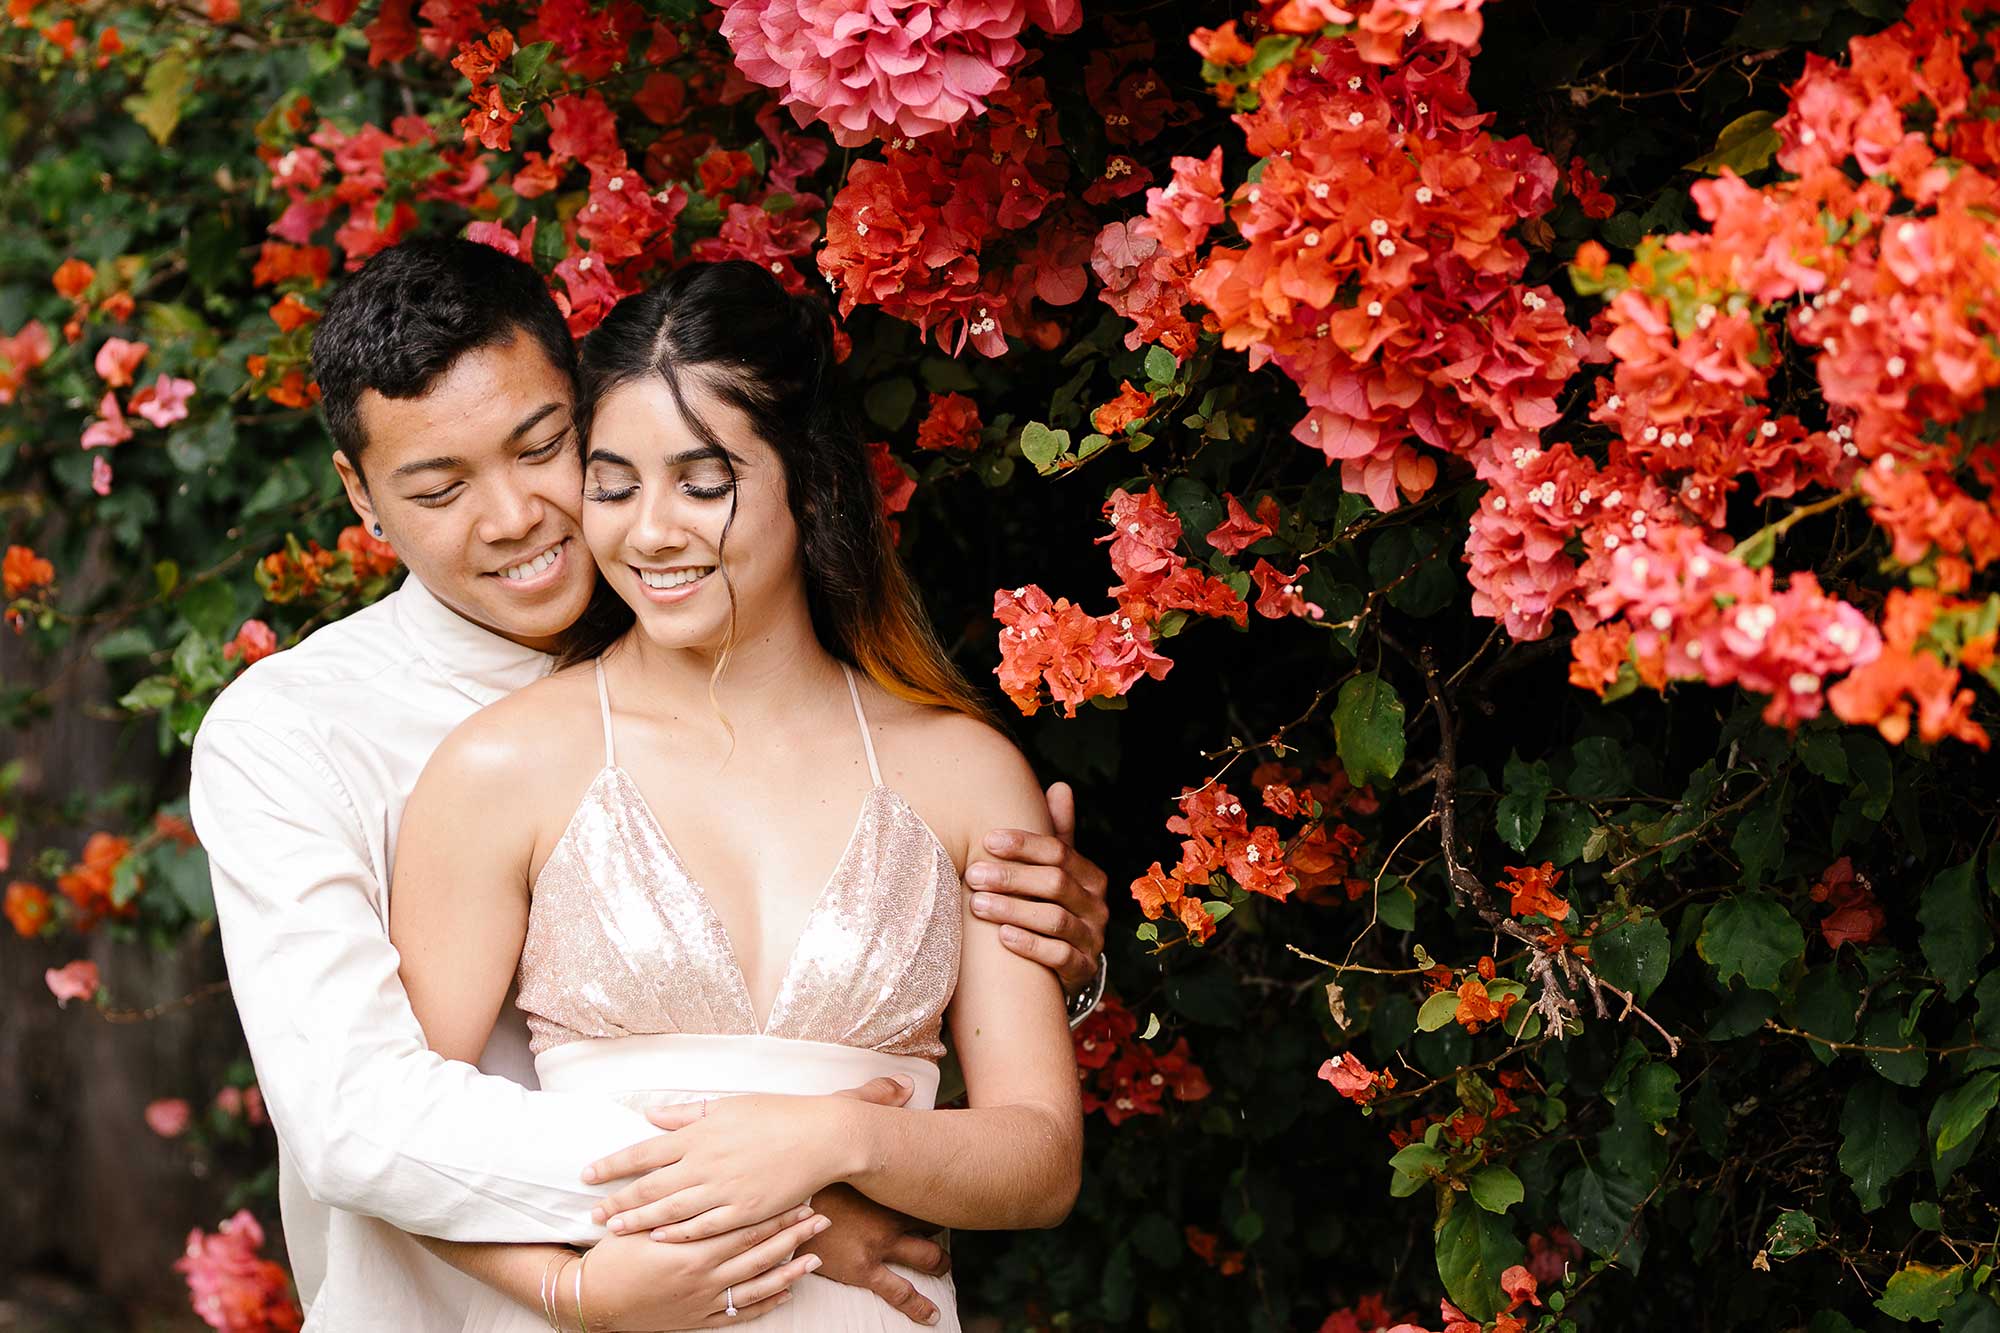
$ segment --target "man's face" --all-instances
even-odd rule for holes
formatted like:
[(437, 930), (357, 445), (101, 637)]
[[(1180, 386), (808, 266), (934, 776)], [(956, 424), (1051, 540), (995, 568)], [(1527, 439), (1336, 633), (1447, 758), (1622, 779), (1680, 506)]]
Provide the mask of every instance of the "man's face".
[(351, 501), (364, 523), (376, 523), (414, 576), (454, 612), (517, 643), (544, 650), (581, 615), (594, 584), (595, 569), (580, 537), (581, 465), (575, 445), (571, 383), (532, 339), (518, 332), (510, 342), (467, 352), (422, 397), (395, 400), (369, 390), (358, 407), (367, 442), (363, 461), (367, 485), (342, 452), (334, 457)]

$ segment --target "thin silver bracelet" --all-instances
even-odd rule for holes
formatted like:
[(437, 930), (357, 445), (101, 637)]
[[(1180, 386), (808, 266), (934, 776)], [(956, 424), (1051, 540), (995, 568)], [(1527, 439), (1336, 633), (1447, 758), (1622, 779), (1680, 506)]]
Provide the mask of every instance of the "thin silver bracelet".
[(1073, 1029), (1089, 1018), (1099, 1005), (1104, 995), (1108, 978), (1108, 964), (1105, 955), (1100, 954), (1094, 981), (1068, 1003), (1069, 1011), (1068, 1025)]

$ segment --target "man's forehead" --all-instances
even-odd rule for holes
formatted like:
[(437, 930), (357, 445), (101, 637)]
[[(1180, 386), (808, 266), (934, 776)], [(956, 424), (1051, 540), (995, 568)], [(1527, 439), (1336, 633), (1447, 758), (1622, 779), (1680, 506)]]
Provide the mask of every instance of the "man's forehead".
[(463, 355), (418, 396), (395, 399), (368, 388), (356, 404), (371, 456), (412, 449), (434, 454), (449, 440), (453, 452), (501, 446), (535, 426), (567, 424), (573, 405), (572, 387), (567, 377), (536, 349), (531, 357), (507, 354), (514, 349), (481, 347)]

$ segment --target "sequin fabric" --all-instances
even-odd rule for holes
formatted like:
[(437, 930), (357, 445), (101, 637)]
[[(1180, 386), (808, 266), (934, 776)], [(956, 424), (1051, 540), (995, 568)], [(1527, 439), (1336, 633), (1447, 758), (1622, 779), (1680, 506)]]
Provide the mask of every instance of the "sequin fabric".
[[(593, 781), (533, 886), (529, 923), (518, 975), (518, 1004), (526, 1016), (535, 1053), (587, 1038), (674, 1033), (759, 1035), (748, 984), (719, 919), (629, 775), (612, 761), (607, 708), (607, 763)], [(956, 986), (961, 940), (961, 887), (956, 867), (927, 824), (879, 776), (865, 799), (848, 845), (809, 912), (760, 1035), (832, 1043), (935, 1060), (942, 1054), (942, 1014)]]

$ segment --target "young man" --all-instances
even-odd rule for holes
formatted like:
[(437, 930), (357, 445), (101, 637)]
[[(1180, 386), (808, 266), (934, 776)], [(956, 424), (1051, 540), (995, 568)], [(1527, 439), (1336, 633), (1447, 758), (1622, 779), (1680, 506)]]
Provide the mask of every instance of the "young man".
[[(433, 1055), (407, 1003), (387, 929), (395, 839), (404, 801), (433, 750), (464, 717), (545, 673), (548, 649), (584, 609), (596, 574), (579, 532), (581, 468), (574, 430), (575, 356), (562, 318), (537, 274), (525, 264), (468, 240), (415, 239), (378, 255), (330, 300), (312, 351), (337, 467), (363, 524), (394, 547), (411, 574), (397, 592), (247, 670), (217, 701), (195, 742), (191, 811), (211, 861), (228, 973), (280, 1144), (280, 1191), (287, 1241), (311, 1329), (457, 1333), (470, 1287), (404, 1232), (455, 1242), (572, 1242), (601, 1236), (589, 1214), (610, 1185), (579, 1184), (584, 1165), (658, 1132), (639, 1112), (609, 1101), (536, 1091), (520, 1014), (509, 1004), (478, 1069)], [(1066, 787), (1049, 796), (1060, 839), (999, 830), (985, 844), (995, 859), (968, 866), (976, 914), (1004, 923), (1008, 946), (1053, 968), (1082, 1001), (1101, 991), (1104, 875), (1066, 845), (1073, 818)], [(943, 1254), (901, 1220), (850, 1192), (827, 1191), (814, 1205), (837, 1224), (817, 1242), (829, 1278), (868, 1287), (920, 1321), (931, 1307), (884, 1263), (939, 1269)], [(590, 1280), (637, 1290), (681, 1280), (714, 1257), (668, 1245), (608, 1242), (593, 1262)], [(502, 1263), (503, 1248), (432, 1247), (517, 1296), (535, 1291), (532, 1256)]]

